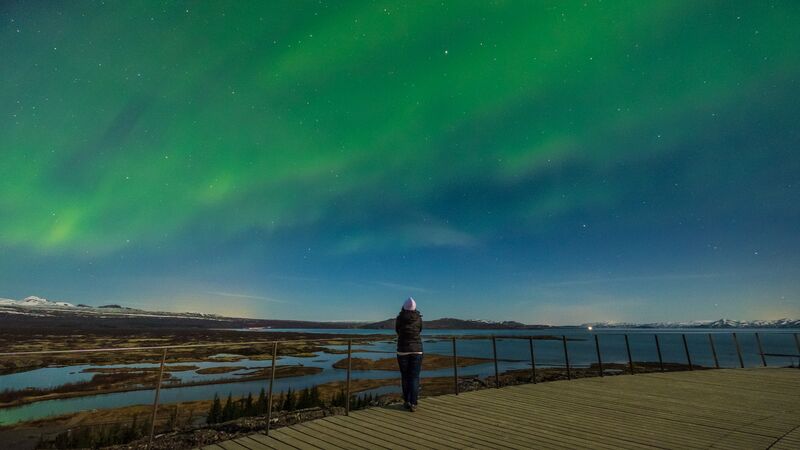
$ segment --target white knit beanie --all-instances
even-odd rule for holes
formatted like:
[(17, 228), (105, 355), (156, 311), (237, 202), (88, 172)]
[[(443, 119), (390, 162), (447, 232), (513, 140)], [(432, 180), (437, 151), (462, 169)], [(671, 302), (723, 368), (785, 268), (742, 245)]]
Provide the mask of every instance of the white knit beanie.
[(411, 297), (410, 297), (404, 302), (403, 307), (404, 310), (412, 311), (416, 310), (416, 304), (415, 300)]

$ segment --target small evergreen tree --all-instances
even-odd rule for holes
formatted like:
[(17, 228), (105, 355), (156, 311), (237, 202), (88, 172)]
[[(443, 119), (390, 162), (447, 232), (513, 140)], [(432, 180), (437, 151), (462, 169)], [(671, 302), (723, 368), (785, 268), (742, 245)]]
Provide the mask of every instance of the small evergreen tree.
[(310, 394), (310, 398), (311, 406), (316, 407), (322, 406), (319, 389), (317, 385), (316, 385), (312, 387)]
[(174, 430), (177, 425), (178, 417), (178, 406), (177, 403), (170, 413), (167, 425), (168, 430)]
[(255, 409), (255, 415), (261, 415), (267, 413), (267, 397), (264, 388), (262, 388), (257, 399)]
[(229, 395), (222, 409), (222, 413), (220, 418), (220, 422), (224, 422), (234, 419), (235, 407), (233, 403), (231, 392)]
[(298, 402), (297, 409), (303, 409), (307, 408), (311, 406), (311, 395), (310, 390), (307, 386), (301, 393), (300, 398)]
[(119, 423), (116, 423), (111, 426), (109, 430), (108, 435), (109, 436), (107, 445), (112, 445), (117, 443), (126, 442), (122, 440), (124, 439), (122, 427)]
[(345, 391), (341, 390), (333, 396), (331, 402), (331, 406), (344, 407), (346, 403), (346, 399), (347, 395)]
[(253, 398), (252, 393), (248, 393), (248, 395), (246, 399), (245, 400), (242, 415), (245, 416), (251, 416), (255, 415), (255, 411)]
[[(222, 406), (218, 395), (215, 393), (212, 405), (209, 411), (206, 422), (209, 424), (212, 424), (220, 422), (222, 411)], [(136, 423), (134, 418), (134, 428)]]
[(295, 408), (296, 402), (294, 393), (291, 388), (289, 388), (286, 393), (285, 400), (282, 409), (286, 411), (293, 411)]

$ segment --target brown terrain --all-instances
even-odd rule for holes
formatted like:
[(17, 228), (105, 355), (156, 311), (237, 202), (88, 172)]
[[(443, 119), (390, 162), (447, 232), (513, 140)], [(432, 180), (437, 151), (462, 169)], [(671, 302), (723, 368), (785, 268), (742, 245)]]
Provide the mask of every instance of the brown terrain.
[[(334, 335), (306, 333), (286, 333), (244, 332), (228, 330), (159, 330), (142, 332), (114, 330), (91, 332), (80, 334), (45, 332), (35, 329), (27, 331), (15, 330), (0, 330), (0, 348), (2, 352), (56, 351), (187, 345), (212, 345), (207, 347), (174, 348), (168, 350), (167, 362), (171, 364), (204, 361), (237, 361), (245, 357), (256, 360), (270, 360), (273, 348), (273, 340), (281, 341), (278, 347), (278, 356), (291, 356), (312, 357), (329, 345), (340, 345), (347, 341)], [(104, 352), (42, 354), (0, 357), (0, 375), (31, 370), (51, 366), (87, 364), (96, 365), (148, 363), (160, 363), (163, 349), (145, 349)], [(377, 340), (385, 340), (387, 336), (362, 336), (353, 340), (354, 344), (365, 343)], [(240, 356), (214, 356), (220, 354), (235, 354)]]

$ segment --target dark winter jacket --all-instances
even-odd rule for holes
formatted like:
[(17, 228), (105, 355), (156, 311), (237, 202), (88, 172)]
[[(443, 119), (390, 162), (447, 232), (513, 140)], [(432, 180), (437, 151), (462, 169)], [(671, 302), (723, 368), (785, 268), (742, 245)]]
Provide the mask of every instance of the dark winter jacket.
[(423, 352), (422, 340), (420, 336), (422, 329), (422, 315), (417, 311), (401, 310), (396, 319), (395, 329), (398, 337), (397, 348), (397, 352)]

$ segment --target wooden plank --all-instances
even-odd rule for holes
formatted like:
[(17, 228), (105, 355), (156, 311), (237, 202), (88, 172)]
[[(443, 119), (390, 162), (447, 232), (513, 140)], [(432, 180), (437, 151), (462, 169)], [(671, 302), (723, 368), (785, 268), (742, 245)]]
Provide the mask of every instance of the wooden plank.
[[(693, 390), (710, 391), (717, 390), (729, 393), (733, 395), (749, 396), (753, 392), (757, 392), (766, 396), (779, 397), (783, 395), (787, 389), (797, 386), (793, 384), (788, 384), (774, 387), (770, 385), (769, 380), (755, 374), (750, 379), (739, 382), (730, 380), (720, 379), (679, 377), (669, 378), (659, 378), (643, 376), (635, 377), (635, 380), (624, 380), (624, 377), (606, 377), (602, 379), (589, 379), (579, 384), (587, 386), (598, 385), (611, 386), (631, 392), (649, 387), (653, 387), (660, 390), (669, 389), (680, 386), (682, 392), (689, 392)], [(549, 383), (558, 385), (561, 383)]]
[(249, 435), (248, 438), (256, 441), (271, 448), (278, 450), (295, 450), (295, 447), (292, 446), (285, 443), (272, 438), (272, 430), (269, 437), (263, 434), (257, 434)]
[(429, 420), (439, 420), (445, 424), (451, 421), (450, 424), (454, 426), (460, 425), (469, 426), (481, 435), (486, 437), (516, 448), (530, 448), (533, 443), (538, 443), (538, 445), (543, 446), (549, 442), (544, 439), (539, 439), (527, 433), (519, 433), (513, 430), (509, 430), (503, 427), (492, 424), (469, 422), (455, 415), (446, 415), (447, 419), (442, 419), (443, 415), (439, 415), (434, 419)]
[[(478, 403), (474, 408), (458, 410), (453, 412), (467, 418), (466, 422), (472, 426), (478, 420), (484, 419), (496, 421), (494, 427), (502, 429), (503, 434), (508, 434), (511, 429), (531, 438), (542, 444), (547, 442), (550, 446), (562, 448), (588, 447), (600, 449), (616, 449), (619, 445), (613, 445), (602, 442), (594, 438), (590, 439), (584, 436), (567, 433), (543, 425), (542, 420), (535, 423), (524, 421), (520, 423), (517, 410), (510, 408), (500, 413), (493, 412), (489, 413)], [(477, 414), (470, 418), (469, 414)]]
[(319, 435), (314, 436), (314, 433), (304, 433), (303, 430), (295, 426), (280, 429), (280, 431), (298, 440), (319, 448), (328, 449), (328, 448), (335, 449), (341, 449), (345, 448), (336, 445), (326, 440), (320, 438)]
[(562, 442), (571, 438), (576, 438), (593, 443), (592, 448), (617, 448), (621, 447), (634, 448), (653, 448), (652, 445), (631, 441), (620, 436), (615, 432), (613, 436), (602, 433), (593, 428), (584, 426), (577, 428), (563, 421), (544, 416), (537, 418), (533, 421), (520, 416), (517, 410), (513, 416), (501, 416), (492, 411), (488, 411), (480, 405), (471, 405), (467, 408), (454, 410), (451, 405), (442, 405), (427, 403), (425, 407), (444, 414), (448, 412), (458, 415), (467, 420), (475, 422), (487, 422), (496, 426), (502, 426), (505, 432), (514, 431), (530, 437), (535, 440), (544, 442), (551, 441)]
[(530, 448), (531, 440), (529, 436), (521, 437), (513, 433), (509, 433), (496, 427), (488, 427), (481, 424), (467, 421), (450, 414), (433, 414), (423, 409), (414, 413), (414, 417), (427, 422), (434, 423), (442, 427), (449, 428), (460, 431), (466, 428), (473, 430), (482, 437), (491, 441), (501, 442), (505, 445), (515, 448)]
[(356, 421), (349, 421), (345, 420), (341, 417), (335, 416), (320, 419), (320, 420), (334, 425), (343, 428), (362, 434), (366, 440), (368, 436), (370, 441), (377, 442), (381, 446), (387, 446), (393, 448), (415, 448), (413, 445), (408, 443), (405, 439), (399, 438), (392, 435), (388, 435), (364, 426), (360, 423)]
[[(559, 401), (579, 406), (593, 403), (632, 413), (640, 414), (682, 422), (694, 423), (709, 426), (714, 426), (725, 429), (736, 430), (743, 426), (751, 426), (773, 413), (763, 412), (759, 414), (719, 414), (719, 410), (709, 410), (702, 408), (702, 405), (693, 405), (689, 408), (685, 403), (667, 402), (656, 403), (650, 402), (637, 402), (628, 397), (605, 392), (593, 394), (562, 390), (558, 396)], [(524, 398), (532, 404), (553, 397), (550, 393), (531, 393)], [(764, 425), (761, 431), (767, 435), (774, 436), (780, 435), (785, 431), (785, 427), (773, 427)], [(498, 393), (495, 398), (506, 398)], [(518, 397), (518, 393), (512, 394)]]
[(237, 442), (253, 450), (275, 450), (275, 447), (270, 446), (256, 440), (254, 440), (251, 436), (247, 436), (234, 440)]
[(726, 398), (735, 397), (760, 401), (766, 399), (785, 399), (786, 392), (792, 392), (786, 390), (780, 395), (770, 397), (770, 396), (758, 390), (755, 398), (752, 393), (739, 392), (733, 387), (724, 388), (708, 385), (700, 385), (696, 383), (643, 383), (639, 381), (635, 383), (620, 384), (608, 382), (604, 383), (574, 383), (574, 386), (567, 387), (561, 384), (551, 383), (553, 387), (544, 385), (539, 389), (532, 389), (528, 386), (513, 386), (508, 390), (521, 393), (534, 392), (569, 391), (602, 392), (635, 396), (641, 395), (656, 396), (662, 396), (668, 399), (673, 398), (684, 400), (691, 400), (698, 393), (710, 396), (724, 394)]
[[(577, 429), (582, 426), (594, 426), (600, 429), (613, 427), (618, 435), (644, 443), (663, 441), (668, 444), (677, 445), (691, 445), (699, 447), (705, 447), (718, 442), (719, 437), (736, 431), (704, 427), (696, 427), (692, 428), (693, 424), (676, 424), (662, 421), (655, 423), (657, 431), (649, 431), (645, 428), (641, 428), (637, 423), (643, 421), (654, 422), (650, 417), (644, 419), (633, 416), (620, 418), (615, 416), (613, 411), (608, 412), (604, 415), (612, 417), (600, 420), (596, 420), (595, 413), (586, 415), (586, 409), (573, 409), (566, 411), (558, 403), (542, 402), (547, 411), (547, 415), (566, 422), (575, 421), (580, 424), (571, 423), (571, 426)], [(752, 438), (745, 436), (738, 438), (742, 441), (757, 443), (763, 443), (765, 436), (758, 438)], [(529, 412), (517, 412), (521, 416), (531, 416)], [(500, 403), (493, 406), (501, 408), (507, 406)], [(541, 417), (535, 420), (540, 421)]]
[(319, 449), (323, 448), (305, 442), (297, 439), (292, 436), (285, 433), (286, 427), (276, 429), (270, 431), (270, 439), (277, 440), (285, 444), (301, 450), (310, 449)]
[(415, 434), (410, 434), (393, 427), (386, 427), (381, 424), (377, 424), (368, 420), (358, 420), (353, 417), (354, 412), (351, 412), (351, 416), (344, 419), (349, 425), (357, 424), (359, 426), (366, 429), (372, 430), (373, 435), (387, 439), (392, 439), (396, 442), (401, 442), (416, 448), (437, 448), (423, 437), (418, 436)]
[[(724, 430), (711, 430), (703, 428), (692, 428), (692, 424), (674, 424), (667, 421), (659, 421), (655, 430), (642, 426), (644, 422), (650, 422), (654, 419), (640, 417), (634, 414), (620, 414), (616, 411), (606, 410), (599, 412), (590, 405), (583, 408), (572, 408), (565, 411), (564, 406), (553, 400), (542, 401), (546, 407), (546, 417), (551, 418), (558, 418), (560, 422), (567, 423), (574, 429), (582, 429), (589, 431), (604, 430), (609, 427), (614, 427), (616, 435), (645, 444), (660, 440), (672, 445), (693, 445), (701, 447), (710, 445), (716, 441), (715, 434), (722, 435)], [(481, 402), (485, 413), (496, 413), (506, 408), (520, 406), (514, 399), (509, 399), (504, 403), (486, 399)], [(517, 410), (515, 414), (521, 418), (530, 417), (538, 422), (545, 419), (541, 413)], [(701, 431), (698, 435), (693, 435), (690, 430)]]
[[(612, 425), (616, 427), (615, 434), (619, 437), (646, 444), (653, 441), (652, 439), (642, 440), (642, 434), (650, 431), (646, 429), (642, 430), (632, 425), (634, 421), (643, 419), (634, 417), (626, 417), (624, 421), (616, 420), (610, 420), (602, 416), (598, 417), (595, 413), (587, 414), (586, 408), (565, 412), (557, 405), (551, 405), (545, 413), (519, 410), (515, 410), (514, 416), (508, 419), (512, 421), (523, 421), (527, 418), (537, 423), (556, 418), (558, 424), (567, 425), (574, 430), (580, 429), (591, 432), (603, 434), (605, 428)], [(512, 409), (516, 407), (513, 401), (506, 403), (498, 403), (484, 400), (474, 405), (481, 408), (483, 414), (500, 414), (507, 409)], [(606, 411), (606, 416), (613, 416), (614, 411)], [(669, 425), (659, 424), (662, 430)]]
[(467, 447), (474, 448), (488, 447), (499, 448), (515, 448), (517, 447), (498, 445), (497, 441), (476, 438), (477, 435), (464, 428), (449, 426), (442, 426), (441, 423), (423, 419), (419, 414), (402, 411), (390, 411), (385, 408), (373, 408), (368, 411), (369, 416), (367, 420), (371, 420), (389, 424), (399, 424), (433, 442), (440, 442), (442, 448), (452, 447), (461, 448)]
[[(597, 395), (587, 395), (582, 393), (566, 392), (560, 392), (557, 396), (544, 393), (537, 393), (526, 396), (523, 400), (537, 406), (542, 401), (550, 401), (554, 400), (582, 408), (588, 405), (600, 408), (609, 408), (626, 411), (642, 415), (662, 415), (679, 420), (691, 421), (696, 420), (719, 424), (721, 417), (738, 425), (769, 417), (765, 414), (755, 415), (754, 414), (746, 415), (742, 414), (743, 418), (737, 416), (729, 417), (722, 415), (715, 415), (716, 411), (697, 411), (698, 405), (679, 404), (661, 405), (649, 403), (644, 405), (629, 401), (626, 397), (612, 395), (608, 397)], [(518, 395), (510, 393), (499, 393), (491, 398), (498, 399), (520, 399)]]
[[(448, 424), (427, 417), (423, 418), (415, 414), (408, 414), (407, 412), (394, 410), (387, 408), (374, 408), (369, 411), (376, 415), (383, 415), (393, 420), (399, 420), (404, 420), (421, 430), (424, 430), (432, 434), (437, 433), (456, 433), (465, 441), (470, 443), (479, 448), (485, 446), (492, 448), (502, 448), (507, 449), (526, 448), (506, 444), (503, 442), (498, 442), (497, 438), (493, 439), (487, 438), (486, 434), (477, 434), (474, 427), (471, 428), (452, 423)], [(405, 416), (400, 419), (397, 416)]]
[(362, 449), (368, 450), (375, 447), (367, 446), (364, 442), (351, 437), (345, 434), (335, 432), (324, 427), (320, 426), (313, 421), (293, 425), (295, 429), (302, 430), (305, 434), (313, 433), (313, 435), (319, 436), (323, 440), (331, 443), (341, 448)]
[(719, 438), (719, 440), (713, 444), (713, 448), (731, 449), (752, 448), (762, 448), (766, 449), (775, 442), (774, 438), (763, 436), (755, 436), (734, 431)]
[[(593, 446), (600, 448), (606, 447), (611, 448), (618, 448), (624, 441), (615, 438), (605, 439), (601, 436), (572, 429), (560, 422), (554, 422), (549, 418), (543, 418), (535, 423), (524, 421), (520, 422), (519, 411), (513, 411), (513, 415), (509, 415), (486, 410), (481, 404), (467, 404), (460, 408), (454, 408), (448, 404), (441, 405), (437, 402), (427, 402), (425, 408), (444, 414), (457, 415), (469, 423), (482, 422), (497, 427), (503, 427), (504, 433), (513, 432), (528, 436), (541, 441), (551, 441), (566, 443), (578, 438), (584, 441), (593, 442)], [(572, 445), (585, 445), (585, 442)]]
[(230, 441), (240, 445), (245, 448), (249, 450), (272, 450), (268, 447), (255, 441), (251, 440), (246, 437), (240, 437), (242, 438), (237, 438)]
[[(553, 404), (554, 400), (545, 398), (540, 401), (540, 406), (547, 408), (548, 414), (552, 414), (560, 409), (561, 405), (557, 403)], [(572, 405), (572, 409), (570, 413), (579, 415), (584, 413), (586, 409), (584, 405), (579, 406)], [(753, 438), (750, 441), (759, 442), (763, 442), (763, 439)], [(515, 396), (506, 400), (512, 402), (518, 400)], [(685, 427), (681, 426), (678, 430), (672, 430), (678, 432), (683, 432)], [(521, 409), (528, 405), (524, 404), (518, 405)], [(496, 401), (496, 398), (492, 398), (484, 401)], [(491, 397), (496, 397), (500, 395), (499, 392)], [(626, 419), (622, 422), (629, 422), (631, 421)], [(708, 431), (701, 428), (699, 429), (702, 431)], [(664, 428), (662, 424), (660, 427)]]
[(784, 436), (777, 440), (771, 445), (770, 449), (779, 450), (795, 450), (800, 448), (800, 426), (799, 426), (788, 433)]
[(373, 448), (379, 448), (395, 450), (398, 449), (405, 449), (406, 447), (366, 434), (365, 434), (358, 430), (354, 430), (347, 427), (325, 421), (326, 420), (316, 420), (311, 423), (317, 426), (328, 428), (335, 433), (340, 433), (365, 444)]
[(451, 436), (451, 439), (443, 439), (436, 435), (421, 433), (418, 428), (411, 426), (406, 421), (390, 421), (369, 411), (357, 411), (350, 414), (353, 420), (357, 420), (367, 424), (373, 425), (379, 429), (387, 431), (385, 432), (395, 433), (400, 436), (428, 445), (433, 442), (437, 448), (448, 448), (455, 449), (464, 447), (458, 443), (458, 436)]
[(218, 443), (219, 446), (226, 450), (249, 450), (248, 448), (234, 441), (226, 441)]
[(617, 390), (607, 386), (588, 385), (581, 383), (575, 383), (575, 387), (569, 390), (555, 389), (551, 387), (546, 387), (539, 391), (525, 390), (513, 391), (521, 395), (544, 395), (551, 392), (582, 392), (588, 395), (597, 395), (601, 396), (607, 394), (622, 398), (626, 398), (642, 404), (657, 405), (664, 403), (681, 404), (691, 403), (696, 408), (703, 408), (713, 410), (715, 414), (724, 415), (753, 414), (753, 408), (767, 400), (771, 411), (777, 406), (792, 406), (797, 400), (784, 395), (781, 401), (765, 398), (759, 395), (751, 395), (744, 397), (727, 392), (691, 391), (677, 387), (665, 388), (661, 386), (648, 386), (638, 390), (628, 388), (624, 390)]
[[(788, 403), (785, 396), (788, 389), (783, 389), (783, 392), (773, 392), (745, 387), (731, 386), (725, 389), (713, 384), (707, 384), (679, 381), (674, 382), (646, 384), (641, 382), (633, 383), (619, 387), (609, 384), (602, 387), (632, 394), (644, 394), (654, 396), (663, 396), (675, 393), (681, 398), (690, 398), (696, 393), (712, 398), (720, 398), (724, 396), (743, 401), (754, 400), (758, 398), (768, 399), (777, 403)], [(598, 383), (587, 383), (583, 388), (597, 387)]]
[(672, 389), (680, 385), (682, 393), (694, 391), (713, 391), (715, 387), (722, 392), (726, 392), (731, 395), (752, 398), (752, 393), (756, 392), (763, 396), (771, 397), (779, 401), (791, 385), (771, 388), (768, 375), (753, 374), (749, 380), (736, 381), (722, 377), (717, 378), (693, 376), (680, 372), (669, 378), (663, 376), (657, 377), (644, 375), (638, 377), (634, 380), (624, 380), (624, 377), (606, 377), (602, 379), (587, 378), (585, 384), (590, 385), (596, 384), (624, 386), (624, 390), (633, 392), (651, 387), (659, 390)]

